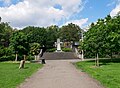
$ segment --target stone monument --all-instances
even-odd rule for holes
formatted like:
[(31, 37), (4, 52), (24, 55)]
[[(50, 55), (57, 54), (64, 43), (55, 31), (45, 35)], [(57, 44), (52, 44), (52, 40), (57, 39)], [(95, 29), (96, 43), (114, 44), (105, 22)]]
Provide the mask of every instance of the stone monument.
[(61, 47), (60, 43), (61, 45), (61, 43), (59, 38), (58, 37), (56, 44), (57, 48), (56, 52), (62, 52)]

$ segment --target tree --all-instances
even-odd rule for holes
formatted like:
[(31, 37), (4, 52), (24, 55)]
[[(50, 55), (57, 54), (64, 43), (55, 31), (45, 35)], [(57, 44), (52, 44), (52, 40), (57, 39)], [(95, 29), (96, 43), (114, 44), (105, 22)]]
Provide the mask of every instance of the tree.
[(33, 55), (38, 55), (40, 51), (40, 44), (38, 43), (34, 43), (30, 44), (30, 53)]
[(32, 43), (39, 43), (41, 47), (43, 45), (44, 45), (49, 48), (52, 48), (54, 44), (54, 43), (57, 39), (58, 37), (58, 33), (59, 27), (55, 25), (53, 25), (46, 28), (34, 27), (32, 27), (30, 26), (25, 28), (22, 30), (20, 31), (26, 34), (27, 36), (28, 34), (29, 42)]
[(72, 41), (76, 42), (74, 41), (79, 41), (80, 37), (81, 30), (80, 27), (74, 24), (71, 23), (65, 26), (61, 26), (63, 27), (60, 29), (60, 38), (64, 41), (68, 41), (68, 42)]
[(24, 28), (21, 32), (25, 33), (28, 37), (28, 42), (31, 43), (39, 43), (42, 47), (42, 45), (46, 45), (47, 34), (46, 36), (47, 33), (45, 29), (46, 28), (34, 27), (29, 26), (29, 27)]
[(22, 32), (16, 31), (18, 32), (13, 33), (13, 35), (11, 37), (10, 42), (10, 46), (12, 50), (13, 48), (13, 51), (18, 53), (20, 55), (28, 55), (29, 50), (29, 46), (28, 37)]
[(40, 52), (40, 44), (38, 43), (31, 43), (30, 46), (30, 54), (35, 56), (35, 61), (37, 57), (37, 56)]
[(53, 44), (54, 45), (56, 40), (58, 40), (56, 39), (60, 37), (58, 37), (59, 35), (58, 36), (59, 31), (59, 27), (55, 25), (51, 25), (53, 26), (50, 26), (46, 28), (47, 32), (47, 37), (46, 44), (47, 42), (47, 47), (52, 48), (53, 48)]
[(112, 54), (115, 53), (119, 53), (120, 51), (120, 49), (117, 47), (120, 47), (120, 23), (119, 25), (120, 21), (120, 16), (116, 16), (112, 18), (109, 14), (106, 18), (105, 16), (105, 19), (98, 19), (97, 23), (95, 24), (92, 23), (90, 28), (85, 34), (84, 42), (83, 44), (83, 48), (85, 52), (85, 56), (88, 57), (94, 57), (95, 53), (97, 55), (98, 53), (100, 57), (105, 57), (106, 55), (110, 55), (112, 59)]
[(10, 40), (9, 42), (9, 40), (14, 30), (11, 28), (7, 22), (6, 23), (2, 22), (0, 22), (0, 61), (11, 60), (13, 60), (9, 58), (13, 57), (12, 52), (12, 51), (9, 47)]
[(2, 22), (1, 24), (0, 22), (0, 45), (5, 46), (3, 47), (8, 47), (10, 42), (9, 41), (10, 38), (13, 32), (13, 29), (8, 25), (10, 24), (6, 23)]

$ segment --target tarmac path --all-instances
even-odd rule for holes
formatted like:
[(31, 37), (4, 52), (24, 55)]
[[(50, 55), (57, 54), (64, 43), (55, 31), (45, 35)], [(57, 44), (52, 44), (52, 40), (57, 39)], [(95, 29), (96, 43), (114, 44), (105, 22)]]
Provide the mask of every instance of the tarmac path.
[(90, 77), (85, 73), (75, 68), (75, 67), (72, 63), (77, 61), (79, 60), (47, 60), (46, 63), (43, 68), (38, 70), (39, 71), (34, 74), (18, 87), (16, 88), (104, 88), (99, 84), (100, 83), (96, 81)]

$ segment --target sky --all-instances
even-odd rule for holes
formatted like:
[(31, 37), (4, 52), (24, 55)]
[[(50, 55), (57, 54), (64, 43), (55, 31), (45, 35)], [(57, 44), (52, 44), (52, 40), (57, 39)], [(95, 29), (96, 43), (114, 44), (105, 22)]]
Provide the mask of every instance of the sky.
[(0, 0), (0, 17), (2, 17), (2, 22), (9, 22), (12, 27), (15, 28), (23, 28), (29, 26), (34, 26), (45, 27), (53, 25), (62, 26), (62, 25), (66, 25), (69, 23), (73, 23), (78, 25), (82, 28), (84, 28), (91, 24), (92, 22), (96, 22), (99, 18), (103, 18), (110, 14), (112, 17), (116, 15), (120, 10), (120, 0)]

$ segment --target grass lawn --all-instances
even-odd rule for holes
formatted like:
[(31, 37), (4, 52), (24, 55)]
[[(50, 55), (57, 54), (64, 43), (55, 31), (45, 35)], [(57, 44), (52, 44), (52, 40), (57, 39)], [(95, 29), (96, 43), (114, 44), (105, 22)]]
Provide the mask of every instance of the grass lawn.
[(0, 88), (16, 88), (16, 86), (17, 86), (21, 83), (27, 78), (32, 75), (32, 74), (38, 70), (38, 68), (41, 68), (43, 66), (41, 64), (27, 63), (26, 62), (25, 67), (26, 68), (22, 69), (17, 68), (19, 67), (19, 64), (17, 63), (0, 63)]
[(77, 68), (78, 68), (87, 73), (92, 77), (96, 79), (101, 82), (101, 84), (107, 88), (120, 88), (120, 59), (113, 59), (115, 60), (110, 61), (112, 60), (100, 60), (100, 67), (95, 67), (94, 65), (94, 61), (90, 61), (78, 62), (76, 64)]

